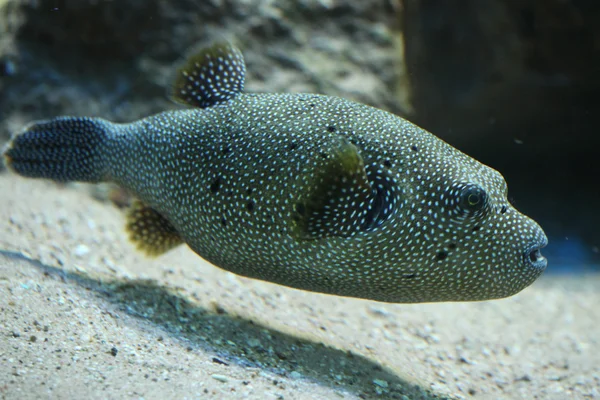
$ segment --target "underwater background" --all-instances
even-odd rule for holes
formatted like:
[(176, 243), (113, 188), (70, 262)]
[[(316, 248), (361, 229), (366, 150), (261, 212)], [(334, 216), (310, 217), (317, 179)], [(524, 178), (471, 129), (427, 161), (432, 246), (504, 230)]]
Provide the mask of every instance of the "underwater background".
[[(551, 242), (543, 251), (549, 268), (533, 287), (510, 299), (496, 302), (405, 306), (326, 297), (239, 278), (212, 268), (185, 249), (151, 262), (135, 254), (124, 239), (119, 212), (130, 201), (126, 194), (110, 186), (58, 185), (20, 181), (3, 170), (0, 198), (2, 210), (0, 318), (6, 346), (0, 353), (0, 393), (7, 398), (44, 397), (53, 392), (59, 397), (138, 397), (169, 396), (195, 398), (387, 398), (600, 398), (600, 310), (600, 241), (599, 132), (600, 4), (594, 1), (525, 0), (521, 1), (317, 0), (281, 1), (257, 0), (62, 0), (0, 0), (0, 144), (30, 121), (62, 115), (88, 115), (126, 123), (176, 106), (167, 97), (175, 67), (192, 48), (228, 38), (240, 45), (247, 63), (246, 91), (323, 93), (359, 101), (403, 116), (504, 175), (514, 207), (539, 222)], [(53, 354), (70, 352), (66, 359), (46, 358), (52, 367), (34, 361), (43, 353)], [(76, 381), (71, 386), (55, 377), (59, 366)], [(189, 368), (207, 372), (196, 377), (177, 368), (183, 358)], [(137, 366), (135, 372), (119, 370), (124, 364)], [(54, 315), (55, 325), (41, 321)]]

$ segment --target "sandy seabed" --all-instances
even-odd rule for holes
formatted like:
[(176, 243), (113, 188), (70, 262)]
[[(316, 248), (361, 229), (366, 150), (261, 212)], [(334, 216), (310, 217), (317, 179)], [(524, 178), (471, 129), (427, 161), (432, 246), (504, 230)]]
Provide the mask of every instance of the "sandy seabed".
[(569, 276), (548, 274), (513, 298), (488, 302), (403, 305), (381, 303), (309, 293), (240, 277), (211, 266), (184, 246), (153, 260), (137, 253), (124, 234), (122, 212), (110, 204), (94, 200), (85, 191), (44, 182), (22, 179), (6, 173), (0, 175), (0, 399), (53, 398), (134, 399), (368, 399), (471, 398), (480, 399), (600, 399), (600, 275)]

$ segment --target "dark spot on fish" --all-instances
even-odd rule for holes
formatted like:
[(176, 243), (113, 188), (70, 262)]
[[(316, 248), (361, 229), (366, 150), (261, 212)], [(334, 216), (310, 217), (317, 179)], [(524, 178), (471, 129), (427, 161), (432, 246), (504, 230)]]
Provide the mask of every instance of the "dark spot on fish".
[(295, 150), (297, 148), (297, 144), (293, 142), (294, 143), (289, 144), (288, 148), (291, 152), (291, 150)]
[(390, 168), (392, 165), (390, 161), (391, 160), (385, 160), (383, 163), (384, 166), (388, 168)]
[(417, 276), (416, 273), (412, 273), (408, 274), (402, 274), (403, 278), (408, 279), (412, 279), (416, 277)]
[(246, 192), (248, 195), (252, 194), (253, 190), (253, 188), (248, 188), (246, 191)]
[(250, 212), (252, 212), (254, 209), (255, 204), (253, 200), (249, 201), (246, 205), (247, 210)]
[(226, 147), (224, 147), (221, 152), (223, 154), (221, 155), (226, 155), (230, 153), (232, 151), (230, 147), (228, 146)]
[(480, 230), (482, 228), (478, 225), (477, 225), (472, 228), (472, 232), (476, 232)]
[(411, 150), (415, 151), (416, 152), (419, 150), (417, 146), (415, 145), (414, 144), (411, 148)]
[(506, 206), (502, 206), (501, 209), (501, 213), (503, 214), (507, 212), (507, 208)]
[(371, 195), (371, 200), (367, 213), (361, 226), (361, 230), (369, 231), (381, 226), (391, 214), (395, 207), (397, 199), (394, 188), (394, 182), (388, 175), (387, 171), (380, 170), (380, 165), (372, 164), (367, 167), (367, 176), (369, 181), (374, 189)]
[(358, 146), (357, 141), (353, 139), (349, 141), (351, 142), (350, 143), (355, 146)]
[(327, 153), (323, 152), (321, 152), (320, 155), (322, 158), (327, 159), (329, 157)]
[(310, 106), (311, 107), (313, 108), (317, 106), (313, 103), (311, 103)]
[(333, 126), (328, 126), (327, 130), (332, 133), (336, 131), (336, 128)]
[(216, 193), (219, 191), (221, 183), (221, 178), (219, 177), (217, 177), (213, 182), (210, 187), (210, 189), (212, 193)]
[(448, 249), (453, 250), (457, 248), (455, 247), (457, 247), (455, 243), (451, 243), (448, 245)]
[(222, 227), (223, 225), (224, 227), (227, 225), (227, 221), (225, 217), (222, 217), (221, 220)]
[(441, 261), (447, 258), (448, 254), (446, 251), (439, 251), (437, 254), (437, 258), (440, 262)]
[(297, 203), (295, 208), (297, 213), (301, 215), (305, 215), (306, 211), (305, 205), (301, 203)]

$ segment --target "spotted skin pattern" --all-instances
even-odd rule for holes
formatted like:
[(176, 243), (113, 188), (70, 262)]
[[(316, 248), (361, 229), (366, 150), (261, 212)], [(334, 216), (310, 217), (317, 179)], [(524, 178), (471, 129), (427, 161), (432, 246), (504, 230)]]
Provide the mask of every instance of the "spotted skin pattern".
[[(61, 180), (85, 161), (105, 168), (79, 180), (115, 182), (132, 191), (141, 201), (169, 223), (194, 252), (215, 265), (241, 275), (311, 291), (397, 303), (485, 300), (510, 296), (530, 285), (547, 266), (539, 250), (548, 242), (539, 225), (515, 209), (507, 200), (507, 186), (501, 174), (460, 152), (419, 127), (391, 113), (339, 98), (312, 94), (262, 94), (242, 93), (244, 69), (240, 52), (229, 45), (216, 45), (193, 57), (182, 68), (174, 85), (174, 97), (196, 108), (165, 112), (128, 124), (114, 124), (100, 119), (64, 117), (44, 122), (45, 141), (30, 138), (25, 146), (18, 144), (38, 129), (35, 124), (16, 137), (5, 152), (6, 164), (20, 175)], [(99, 139), (96, 132), (101, 126), (103, 141), (79, 163), (70, 159), (61, 172), (46, 173), (45, 164), (60, 162), (47, 147), (59, 133), (51, 124), (63, 126), (69, 121), (85, 128), (59, 134)]]

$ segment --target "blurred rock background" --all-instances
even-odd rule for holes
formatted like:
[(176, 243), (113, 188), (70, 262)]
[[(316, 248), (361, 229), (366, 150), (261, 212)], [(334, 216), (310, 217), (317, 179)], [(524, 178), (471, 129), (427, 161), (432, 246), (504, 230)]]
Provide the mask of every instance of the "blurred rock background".
[(465, 152), (502, 172), (509, 183), (510, 195), (517, 208), (539, 221), (550, 237), (550, 271), (563, 266), (587, 266), (600, 263), (600, 211), (600, 175), (598, 121), (600, 79), (600, 4), (593, 0), (523, 0), (518, 2), (465, 0), (459, 3), (440, 0), (202, 0), (0, 0), (0, 143), (30, 120), (65, 114), (98, 116), (125, 122), (176, 106), (166, 98), (174, 67), (191, 48), (222, 39), (232, 39), (243, 49), (248, 65), (247, 91), (314, 92), (351, 98), (405, 116)]

